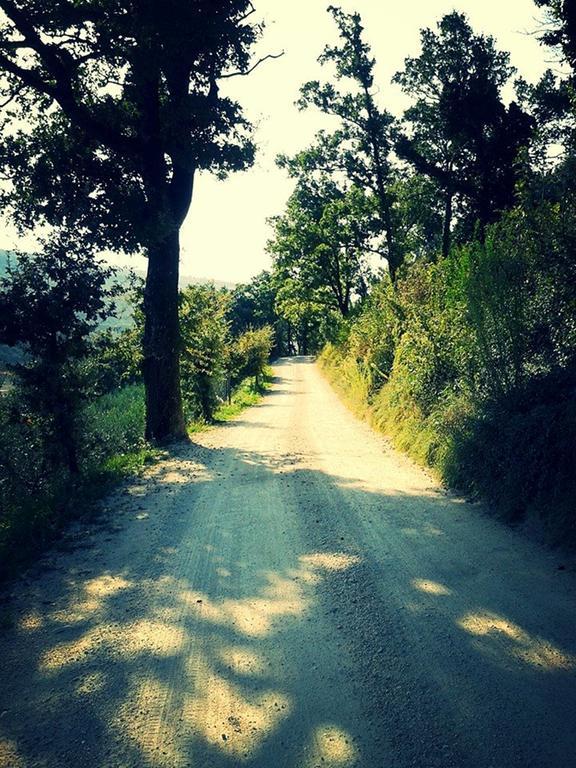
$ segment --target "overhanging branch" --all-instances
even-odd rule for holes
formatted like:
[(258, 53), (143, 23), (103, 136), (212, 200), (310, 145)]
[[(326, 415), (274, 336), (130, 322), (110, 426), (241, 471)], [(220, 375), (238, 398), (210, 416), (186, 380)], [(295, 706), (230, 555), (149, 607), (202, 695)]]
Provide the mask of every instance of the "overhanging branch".
[[(132, 152), (137, 144), (137, 140), (124, 135), (108, 123), (97, 118), (81, 101), (77, 96), (73, 86), (79, 61), (75, 60), (69, 53), (65, 58), (60, 47), (45, 43), (25, 12), (16, 6), (12, 0), (0, 0), (0, 8), (7, 16), (24, 39), (25, 45), (36, 53), (47, 72), (47, 76), (35, 69), (22, 66), (14, 61), (10, 56), (0, 50), (0, 68), (20, 79), (22, 83), (40, 93), (48, 96), (58, 103), (65, 114), (87, 133), (89, 137), (104, 144), (114, 151), (123, 152)], [(22, 41), (15, 41), (18, 47), (22, 47)]]
[(268, 60), (281, 58), (286, 53), (283, 51), (277, 54), (268, 54), (260, 59), (246, 71), (238, 71), (230, 73), (220, 75), (217, 79), (227, 79), (238, 76), (246, 76), (250, 74), (255, 70), (263, 63)]

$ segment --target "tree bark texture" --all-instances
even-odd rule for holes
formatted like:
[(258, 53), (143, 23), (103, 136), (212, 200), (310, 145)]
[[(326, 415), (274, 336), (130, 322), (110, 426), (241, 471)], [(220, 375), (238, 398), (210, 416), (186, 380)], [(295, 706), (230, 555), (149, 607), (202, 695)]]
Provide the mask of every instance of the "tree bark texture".
[(180, 335), (178, 307), (179, 245), (179, 230), (174, 229), (155, 241), (148, 249), (148, 266), (144, 302), (144, 312), (145, 316), (143, 373), (146, 393), (146, 438), (156, 443), (163, 443), (180, 439), (188, 439), (183, 412), (180, 379)]

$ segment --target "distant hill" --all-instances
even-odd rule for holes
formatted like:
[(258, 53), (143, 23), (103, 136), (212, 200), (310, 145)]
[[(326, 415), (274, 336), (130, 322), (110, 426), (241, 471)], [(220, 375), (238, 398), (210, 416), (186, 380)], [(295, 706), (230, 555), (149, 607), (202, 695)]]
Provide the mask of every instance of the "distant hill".
[[(102, 328), (118, 331), (124, 330), (132, 325), (132, 306), (127, 295), (118, 297), (115, 301), (116, 307), (116, 316), (108, 319), (103, 323)], [(180, 287), (184, 288), (190, 285), (207, 285), (212, 284), (218, 289), (222, 288), (233, 289), (236, 284), (231, 282), (215, 280), (208, 278), (184, 274), (180, 276)], [(0, 277), (6, 275), (9, 261), (18, 258), (16, 253), (0, 249)], [(131, 270), (121, 267), (118, 271), (117, 278), (121, 284), (125, 283), (128, 291)], [(4, 361), (9, 362), (8, 358), (12, 358), (12, 353), (6, 348), (0, 346), (0, 363)], [(134, 270), (136, 275), (144, 279), (145, 273), (140, 270)]]
[(233, 282), (216, 280), (211, 278), (199, 277), (188, 275), (181, 275), (179, 282), (181, 288), (187, 287), (189, 285), (208, 285), (213, 284), (218, 289), (225, 288), (231, 290), (235, 288), (238, 284)]
[[(207, 277), (200, 277), (187, 274), (181, 274), (179, 282), (181, 289), (191, 284), (202, 285), (214, 284), (215, 288), (224, 288), (233, 289), (238, 284), (233, 282), (217, 280)], [(0, 249), (0, 277), (6, 274), (8, 264), (10, 260), (17, 259), (17, 254), (10, 251)], [(121, 282), (123, 273), (127, 281), (130, 270), (121, 268), (119, 272)], [(139, 277), (144, 278), (146, 274), (141, 270), (134, 270)]]

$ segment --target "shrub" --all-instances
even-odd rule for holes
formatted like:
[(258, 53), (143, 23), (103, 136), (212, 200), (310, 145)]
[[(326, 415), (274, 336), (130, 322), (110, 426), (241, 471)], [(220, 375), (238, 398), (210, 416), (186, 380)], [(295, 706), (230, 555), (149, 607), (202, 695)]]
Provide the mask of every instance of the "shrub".
[(274, 344), (274, 336), (273, 329), (268, 325), (261, 328), (248, 330), (235, 340), (232, 346), (230, 360), (230, 369), (233, 383), (238, 383), (245, 378), (253, 376), (257, 389), (260, 385), (270, 359), (271, 352)]
[(182, 292), (180, 298), (180, 316), (182, 339), (181, 370), (183, 394), (188, 418), (211, 421), (218, 402), (218, 395), (223, 391), (225, 383), (229, 341), (229, 324), (227, 318), (229, 295), (210, 286), (190, 285)]
[(576, 539), (576, 451), (573, 440), (576, 406), (576, 263), (573, 256), (576, 239), (576, 201), (569, 196), (562, 204), (525, 202), (487, 230), (485, 240), (452, 250), (450, 256), (435, 263), (416, 263), (406, 270), (394, 294), (386, 283), (378, 287), (339, 343), (328, 345), (319, 359), (327, 374), (357, 412), (367, 413), (374, 424), (417, 460), (432, 466), (445, 482), (490, 500), (506, 519), (540, 518), (557, 537)]

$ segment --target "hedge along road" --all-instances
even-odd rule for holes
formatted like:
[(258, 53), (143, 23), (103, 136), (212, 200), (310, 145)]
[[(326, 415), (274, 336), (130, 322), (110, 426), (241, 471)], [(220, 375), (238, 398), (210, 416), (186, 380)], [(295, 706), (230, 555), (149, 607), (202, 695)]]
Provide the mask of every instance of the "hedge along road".
[(280, 360), (271, 394), (235, 422), (195, 436), (197, 445), (183, 448), (107, 500), (107, 511), (99, 523), (70, 529), (62, 546), (13, 588), (14, 626), (0, 637), (0, 766), (13, 768), (182, 766), (220, 768), (406, 767), (542, 768), (574, 765), (576, 750), (576, 578), (570, 568), (558, 570), (559, 559), (485, 516), (480, 508), (443, 493), (431, 480), (346, 411), (309, 359)]

